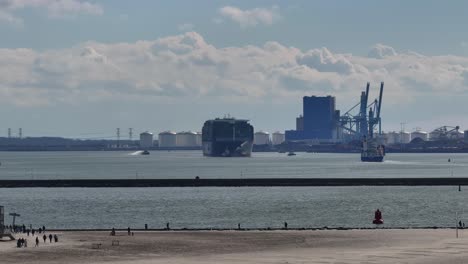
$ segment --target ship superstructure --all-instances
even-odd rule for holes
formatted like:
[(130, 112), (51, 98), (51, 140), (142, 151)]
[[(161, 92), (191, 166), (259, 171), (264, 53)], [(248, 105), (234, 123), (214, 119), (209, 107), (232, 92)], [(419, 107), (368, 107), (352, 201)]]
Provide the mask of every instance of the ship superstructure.
[(249, 124), (249, 120), (230, 118), (215, 118), (217, 119), (207, 120), (204, 124), (202, 130), (202, 144), (204, 156), (225, 157), (250, 157), (252, 151), (254, 135), (254, 130), (253, 125)]

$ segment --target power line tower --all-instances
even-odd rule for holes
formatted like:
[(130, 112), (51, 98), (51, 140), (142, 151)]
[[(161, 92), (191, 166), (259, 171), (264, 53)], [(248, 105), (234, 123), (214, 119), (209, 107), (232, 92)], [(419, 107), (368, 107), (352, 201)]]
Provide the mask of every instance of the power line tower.
[(132, 141), (133, 139), (133, 128), (129, 128), (129, 140)]

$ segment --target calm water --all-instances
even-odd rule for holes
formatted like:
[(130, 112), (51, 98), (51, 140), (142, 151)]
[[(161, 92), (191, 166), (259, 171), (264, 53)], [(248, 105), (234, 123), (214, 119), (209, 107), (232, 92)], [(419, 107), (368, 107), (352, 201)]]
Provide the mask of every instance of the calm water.
[[(172, 228), (234, 228), (239, 222), (244, 227), (281, 227), (286, 220), (290, 227), (369, 227), (376, 207), (382, 209), (386, 227), (453, 226), (456, 222), (456, 214), (468, 224), (468, 187), (459, 192), (457, 187), (293, 187), (259, 188), (247, 187), (242, 188), (34, 188), (0, 189), (0, 205), (4, 206), (7, 213), (15, 211), (21, 214), (19, 223), (45, 225), (51, 228), (124, 228), (128, 226), (143, 228), (146, 222), (150, 228), (160, 228), (170, 221)], [(113, 178), (191, 178), (198, 175), (207, 178), (270, 177), (450, 177), (464, 177), (468, 175), (468, 154), (389, 154), (384, 163), (360, 163), (358, 154), (327, 154), (299, 153), (295, 158), (276, 153), (255, 153), (253, 158), (205, 158), (198, 151), (176, 152), (153, 152), (148, 156), (140, 156), (127, 152), (0, 152), (0, 179)], [(6, 220), (9, 224), (11, 220), (8, 215)], [(446, 162), (449, 156), (453, 162)]]
[[(448, 176), (463, 177), (468, 175), (468, 154), (388, 154), (384, 163), (361, 163), (359, 154), (336, 154), (300, 153), (296, 156), (291, 157), (278, 153), (254, 153), (252, 158), (223, 158), (203, 157), (200, 151), (179, 151), (163, 152), (153, 151), (149, 156), (134, 155), (130, 152), (0, 152), (0, 179), (65, 179), (88, 178), (193, 178), (197, 176), (204, 178), (229, 178), (292, 177), (443, 177)], [(452, 162), (447, 162), (448, 158), (452, 158)]]

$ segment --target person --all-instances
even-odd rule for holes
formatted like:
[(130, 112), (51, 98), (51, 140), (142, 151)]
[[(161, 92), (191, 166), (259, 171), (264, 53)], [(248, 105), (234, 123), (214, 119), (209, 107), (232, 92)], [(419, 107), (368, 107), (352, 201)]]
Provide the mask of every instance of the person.
[(167, 222), (166, 225), (166, 229), (169, 230), (170, 229), (169, 222)]
[(43, 237), (44, 243), (46, 243), (47, 237), (44, 233)]
[(111, 234), (109, 235), (114, 236), (116, 235), (115, 228), (112, 228), (111, 233)]
[(127, 230), (128, 232), (129, 237), (131, 235), (131, 231), (129, 226)]
[(55, 233), (54, 236), (54, 240), (56, 244), (58, 241), (58, 237)]
[(40, 234), (42, 233), (42, 229), (40, 227), (38, 230), (39, 235)]
[(288, 223), (286, 222), (284, 222), (284, 229), (288, 229)]
[(460, 219), (459, 224), (459, 228), (462, 228), (462, 223)]
[(49, 234), (49, 240), (51, 244), (52, 242), (52, 236), (53, 238), (52, 234)]
[(30, 229), (27, 229), (27, 235), (28, 237), (30, 233)]
[(43, 225), (42, 230), (44, 233), (46, 229), (45, 230), (45, 226), (44, 227)]
[(26, 249), (27, 245), (27, 239), (24, 239), (24, 246)]
[(37, 236), (36, 239), (35, 247), (38, 247), (39, 245), (39, 239)]
[(17, 248), (20, 248), (21, 246), (21, 239), (18, 239), (17, 242)]

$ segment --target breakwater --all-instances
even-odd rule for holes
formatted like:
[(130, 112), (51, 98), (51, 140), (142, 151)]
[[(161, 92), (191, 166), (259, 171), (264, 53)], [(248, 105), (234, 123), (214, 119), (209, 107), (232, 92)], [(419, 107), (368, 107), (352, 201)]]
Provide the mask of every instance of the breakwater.
[(245, 187), (302, 186), (457, 186), (468, 185), (468, 178), (460, 178), (445, 178), (264, 178), (208, 179), (65, 179), (35, 180), (0, 180), (0, 188), (46, 187)]

